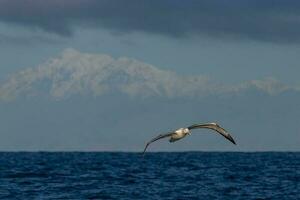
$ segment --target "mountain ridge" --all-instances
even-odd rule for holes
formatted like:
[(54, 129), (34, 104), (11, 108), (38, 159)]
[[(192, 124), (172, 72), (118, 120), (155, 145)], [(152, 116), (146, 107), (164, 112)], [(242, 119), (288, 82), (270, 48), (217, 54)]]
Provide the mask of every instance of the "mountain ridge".
[(271, 95), (275, 95), (287, 90), (299, 90), (288, 86), (271, 77), (260, 80), (253, 80), (234, 85), (225, 85), (204, 75), (179, 75), (174, 72), (160, 69), (152, 65), (137, 60), (132, 58), (122, 57), (116, 59), (106, 54), (96, 54), (82, 53), (70, 48), (63, 51), (59, 57), (50, 59), (41, 65), (16, 72), (0, 85), (0, 99), (8, 101), (23, 95), (30, 96), (35, 96), (43, 93), (55, 99), (62, 99), (74, 95), (86, 95), (99, 96), (111, 92), (119, 92), (130, 96), (137, 97), (163, 96), (168, 98), (181, 97), (200, 97), (210, 95), (231, 94), (252, 88), (265, 92)]

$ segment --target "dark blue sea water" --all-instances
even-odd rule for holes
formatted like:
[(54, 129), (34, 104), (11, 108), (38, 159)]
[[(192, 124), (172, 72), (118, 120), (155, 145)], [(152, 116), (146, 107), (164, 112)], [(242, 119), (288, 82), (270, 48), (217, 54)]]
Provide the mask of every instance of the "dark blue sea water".
[(0, 199), (132, 199), (240, 199), (268, 199), (272, 200), (293, 199), (300, 199), (300, 153), (219, 153), (197, 152), (187, 152), (185, 153), (149, 153), (143, 158), (138, 153), (0, 153)]

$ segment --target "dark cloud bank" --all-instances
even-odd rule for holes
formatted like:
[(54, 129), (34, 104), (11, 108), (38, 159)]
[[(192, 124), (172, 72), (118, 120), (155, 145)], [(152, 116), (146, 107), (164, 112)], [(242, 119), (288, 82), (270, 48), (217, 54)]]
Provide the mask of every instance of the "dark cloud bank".
[(68, 36), (72, 35), (73, 31), (77, 26), (90, 27), (98, 27), (121, 33), (126, 33), (136, 31), (159, 34), (172, 37), (181, 38), (195, 36), (208, 36), (220, 38), (247, 39), (283, 43), (300, 43), (300, 1), (286, 0), (227, 0), (204, 0), (200, 1), (196, 0), (181, 1), (179, 0), (150, 1), (131, 0), (133, 1), (111, 0), (52, 0), (46, 1), (24, 0), (17, 1), (3, 0), (0, 3), (0, 21), (7, 23), (11, 23), (55, 33), (64, 36)]

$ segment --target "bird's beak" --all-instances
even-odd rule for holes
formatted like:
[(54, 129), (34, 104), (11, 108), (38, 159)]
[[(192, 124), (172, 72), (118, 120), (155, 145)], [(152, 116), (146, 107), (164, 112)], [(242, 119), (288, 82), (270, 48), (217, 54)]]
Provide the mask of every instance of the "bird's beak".
[(191, 135), (190, 131), (189, 133), (188, 131), (188, 135)]

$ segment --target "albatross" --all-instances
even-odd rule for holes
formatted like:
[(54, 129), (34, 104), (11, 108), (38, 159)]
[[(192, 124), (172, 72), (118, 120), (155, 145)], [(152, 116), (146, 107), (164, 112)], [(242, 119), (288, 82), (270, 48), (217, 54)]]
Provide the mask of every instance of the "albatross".
[(204, 128), (213, 130), (217, 132), (234, 144), (236, 145), (236, 143), (229, 133), (223, 128), (216, 123), (212, 122), (214, 123), (195, 124), (185, 128), (180, 128), (174, 131), (163, 134), (161, 134), (149, 141), (146, 145), (143, 152), (143, 155), (150, 144), (160, 139), (167, 138), (165, 137), (170, 137), (169, 142), (174, 142), (183, 138), (188, 135), (191, 135), (191, 130), (195, 129)]

